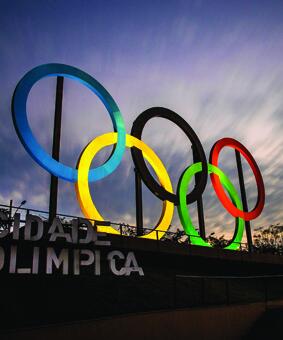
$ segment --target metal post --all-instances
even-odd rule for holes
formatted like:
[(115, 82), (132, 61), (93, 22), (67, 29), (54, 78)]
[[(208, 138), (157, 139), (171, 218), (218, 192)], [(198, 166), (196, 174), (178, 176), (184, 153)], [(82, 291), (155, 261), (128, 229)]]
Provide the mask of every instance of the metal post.
[[(54, 123), (53, 138), (52, 157), (59, 162), (60, 150), (61, 124), (62, 111), (63, 93), (63, 88), (64, 78), (60, 76), (57, 78), (56, 95), (55, 110)], [(58, 185), (58, 179), (55, 175), (51, 175), (50, 189), (49, 210), (49, 221), (52, 222), (57, 213), (57, 207)]]
[[(206, 238), (205, 225), (204, 213), (202, 195), (197, 201), (198, 218), (199, 224), (199, 232), (200, 236), (204, 239)], [(195, 149), (192, 144), (193, 159), (194, 163), (200, 162), (199, 157)], [(195, 183), (197, 184), (199, 180), (200, 176), (200, 172), (195, 175)]]
[(267, 309), (268, 297), (268, 283), (267, 279), (268, 280), (267, 278), (263, 278), (264, 286), (264, 293), (265, 305), (265, 309)]
[(230, 295), (229, 284), (229, 280), (227, 279), (225, 279), (226, 296), (226, 304), (229, 305), (230, 303)]
[[(238, 174), (239, 178), (239, 182), (241, 194), (242, 203), (244, 211), (246, 212), (248, 211), (248, 207), (246, 195), (244, 180), (242, 165), (241, 159), (241, 155), (239, 151), (235, 150), (236, 159), (237, 165)], [(249, 253), (253, 251), (253, 247), (251, 230), (250, 221), (245, 221), (245, 227)]]
[(12, 214), (13, 200), (10, 200), (9, 209), (9, 218), (11, 219), (12, 218)]
[(139, 236), (143, 235), (143, 214), (142, 195), (142, 184), (140, 175), (137, 169), (136, 168), (134, 169), (135, 173), (135, 188), (136, 208), (136, 220), (137, 232), (137, 236)]
[(201, 279), (201, 295), (202, 307), (205, 303), (205, 294), (206, 296), (205, 291), (205, 279), (203, 276)]
[(176, 305), (176, 298), (177, 292), (176, 291), (177, 287), (177, 283), (176, 282), (177, 278), (175, 274), (174, 276), (174, 298), (173, 307), (175, 310), (177, 306)]

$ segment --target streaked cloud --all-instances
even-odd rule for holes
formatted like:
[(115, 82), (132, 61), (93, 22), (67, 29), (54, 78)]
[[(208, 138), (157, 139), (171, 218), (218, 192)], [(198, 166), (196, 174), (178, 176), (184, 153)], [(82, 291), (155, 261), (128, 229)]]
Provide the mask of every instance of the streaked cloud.
[[(214, 142), (220, 138), (229, 136), (241, 141), (252, 153), (261, 168), (266, 188), (266, 204), (263, 214), (251, 225), (255, 227), (279, 222), (283, 220), (282, 203), (283, 186), (282, 181), (283, 151), (283, 100), (282, 17), (279, 4), (254, 6), (241, 2), (236, 4), (220, 2), (215, 5), (204, 2), (158, 2), (154, 4), (146, 2), (140, 7), (128, 2), (118, 8), (117, 4), (98, 2), (94, 12), (92, 5), (71, 3), (63, 19), (56, 14), (52, 4), (50, 8), (28, 5), (29, 11), (19, 2), (14, 10), (6, 2), (0, 15), (6, 25), (0, 34), (1, 46), (0, 64), (3, 70), (1, 89), (0, 115), (3, 123), (0, 128), (0, 145), (2, 172), (0, 190), (0, 200), (5, 202), (12, 198), (16, 203), (25, 198), (33, 208), (48, 209), (49, 175), (32, 161), (19, 143), (12, 125), (10, 107), (13, 88), (24, 73), (38, 64), (49, 62), (61, 62), (82, 68), (100, 81), (116, 100), (123, 114), (129, 133), (134, 120), (140, 112), (152, 106), (162, 106), (170, 108), (182, 116), (194, 129), (202, 141), (207, 157)], [(94, 137), (112, 130), (112, 124), (102, 104), (89, 90), (70, 80), (65, 81), (62, 138), (62, 161), (74, 167), (82, 149)], [(116, 172), (101, 182), (92, 185), (93, 196), (99, 208), (107, 219), (135, 224), (134, 185), (133, 166), (129, 150), (125, 158)], [(176, 189), (178, 180), (185, 167), (192, 162), (190, 144), (181, 131), (163, 119), (153, 119), (145, 128), (143, 138), (158, 154), (166, 166)], [(55, 79), (46, 79), (37, 84), (32, 91), (28, 106), (30, 122), (34, 133), (46, 150), (51, 150)], [(221, 207), (210, 184), (204, 196), (207, 231), (232, 235), (235, 220)], [(59, 211), (67, 213), (80, 214), (72, 184), (60, 181)], [(161, 211), (161, 203), (144, 187), (144, 224), (151, 226), (158, 220)], [(221, 165), (237, 188), (236, 164), (232, 150), (225, 150), (220, 159)], [(250, 207), (254, 204), (256, 197), (255, 181), (251, 172), (245, 163), (245, 177)], [(95, 161), (94, 166), (106, 160), (107, 153), (102, 152)], [(13, 25), (4, 18), (5, 13), (13, 19), (18, 25)], [(180, 228), (176, 211), (173, 224)], [(55, 11), (63, 12), (63, 5), (59, 4)], [(196, 222), (195, 207), (191, 206), (193, 218)]]

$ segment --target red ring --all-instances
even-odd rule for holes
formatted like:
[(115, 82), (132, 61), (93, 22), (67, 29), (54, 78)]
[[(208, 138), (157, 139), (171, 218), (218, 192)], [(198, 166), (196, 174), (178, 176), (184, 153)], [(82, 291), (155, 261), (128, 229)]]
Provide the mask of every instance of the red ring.
[(246, 147), (236, 140), (231, 138), (222, 138), (215, 143), (212, 148), (210, 154), (210, 163), (214, 165), (214, 166), (218, 166), (218, 160), (220, 152), (225, 146), (231, 147), (239, 151), (249, 164), (252, 170), (256, 180), (257, 185), (258, 195), (257, 202), (253, 210), (245, 212), (237, 208), (228, 197), (225, 192), (222, 186), (218, 176), (212, 173), (210, 175), (213, 186), (216, 193), (219, 199), (228, 212), (232, 214), (235, 218), (240, 217), (247, 221), (252, 220), (259, 216), (263, 209), (265, 201), (265, 191), (264, 184), (261, 173), (257, 164), (250, 152), (246, 148)]

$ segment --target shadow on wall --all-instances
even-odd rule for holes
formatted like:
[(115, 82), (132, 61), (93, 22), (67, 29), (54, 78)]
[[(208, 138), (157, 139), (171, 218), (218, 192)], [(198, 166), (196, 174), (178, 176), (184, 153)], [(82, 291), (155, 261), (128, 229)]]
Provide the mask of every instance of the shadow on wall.
[(281, 339), (282, 337), (283, 314), (283, 310), (282, 306), (274, 307), (266, 310), (261, 317), (259, 317), (250, 330), (244, 339), (246, 340), (255, 339)]

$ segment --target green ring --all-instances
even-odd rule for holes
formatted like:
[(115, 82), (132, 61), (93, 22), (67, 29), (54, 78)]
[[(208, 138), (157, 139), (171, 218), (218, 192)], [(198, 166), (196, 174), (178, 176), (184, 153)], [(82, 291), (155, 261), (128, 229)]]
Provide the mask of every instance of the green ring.
[[(212, 247), (209, 243), (202, 238), (199, 234), (192, 222), (186, 202), (186, 195), (191, 180), (195, 174), (202, 171), (202, 164), (203, 163), (199, 162), (192, 165), (185, 170), (182, 175), (179, 181), (178, 186), (178, 193), (180, 201), (178, 208), (178, 212), (181, 223), (184, 229), (186, 234), (189, 236), (191, 244), (201, 246)], [(209, 163), (208, 164), (208, 172), (218, 175), (222, 184), (227, 191), (231, 199), (238, 209), (242, 209), (242, 203), (234, 186), (227, 176), (217, 167)], [(228, 246), (224, 247), (224, 249), (235, 250), (239, 249), (241, 241), (243, 236), (244, 228), (244, 220), (241, 218), (236, 218), (236, 226), (233, 238), (232, 239)]]

